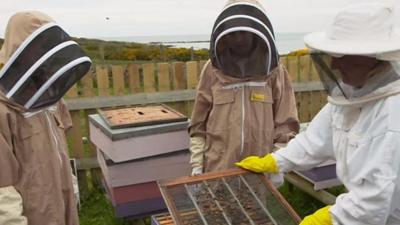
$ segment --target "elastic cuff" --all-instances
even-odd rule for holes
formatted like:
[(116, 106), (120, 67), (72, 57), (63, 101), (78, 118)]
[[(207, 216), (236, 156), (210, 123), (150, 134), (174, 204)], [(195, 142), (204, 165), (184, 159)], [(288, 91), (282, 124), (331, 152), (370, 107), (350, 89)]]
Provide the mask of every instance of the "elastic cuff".
[(192, 176), (199, 175), (203, 173), (203, 167), (193, 167), (192, 170), (191, 174)]
[(276, 161), (276, 163), (280, 173), (284, 173), (288, 172), (292, 170), (291, 163), (284, 158), (278, 153), (280, 151), (273, 153), (270, 154), (274, 157)]

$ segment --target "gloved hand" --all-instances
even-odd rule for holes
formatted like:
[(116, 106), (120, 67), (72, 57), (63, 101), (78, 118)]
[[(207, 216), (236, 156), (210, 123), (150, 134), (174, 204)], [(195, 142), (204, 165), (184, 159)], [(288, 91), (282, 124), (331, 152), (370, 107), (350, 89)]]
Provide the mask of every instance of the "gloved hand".
[(248, 157), (239, 162), (235, 163), (236, 166), (255, 172), (260, 173), (264, 172), (269, 173), (278, 173), (279, 169), (276, 160), (272, 154), (267, 154), (267, 155), (263, 157), (253, 156)]
[(192, 169), (191, 176), (195, 176), (200, 175), (203, 173), (203, 167), (195, 167), (193, 168)]
[(302, 225), (333, 225), (332, 217), (331, 216), (329, 210), (331, 206), (327, 206), (323, 208), (318, 210), (313, 214), (305, 217), (303, 221), (299, 224)]
[(189, 149), (191, 154), (190, 159), (190, 163), (192, 167), (192, 171), (191, 175), (193, 176), (202, 174), (203, 172), (203, 163), (205, 143), (205, 139), (201, 137), (191, 137), (190, 140), (190, 147)]
[(27, 225), (28, 223), (27, 219), (23, 214), (23, 205), (22, 198), (18, 191), (12, 186), (7, 186), (9, 187), (0, 187), (0, 224), (17, 225)]

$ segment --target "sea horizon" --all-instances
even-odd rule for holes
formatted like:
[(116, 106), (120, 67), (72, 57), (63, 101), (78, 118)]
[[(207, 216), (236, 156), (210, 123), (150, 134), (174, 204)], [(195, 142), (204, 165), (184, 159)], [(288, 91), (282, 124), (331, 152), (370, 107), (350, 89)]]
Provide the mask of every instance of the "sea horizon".
[[(210, 35), (202, 34), (197, 34), (193, 35), (160, 35), (138, 36), (114, 37), (100, 37), (96, 39), (108, 41), (112, 41), (133, 42), (138, 43), (160, 45), (160, 44), (177, 48), (183, 48), (204, 49), (209, 49), (209, 45)], [(304, 48), (303, 37), (306, 33), (276, 33), (276, 41), (280, 54), (285, 54), (298, 49)]]

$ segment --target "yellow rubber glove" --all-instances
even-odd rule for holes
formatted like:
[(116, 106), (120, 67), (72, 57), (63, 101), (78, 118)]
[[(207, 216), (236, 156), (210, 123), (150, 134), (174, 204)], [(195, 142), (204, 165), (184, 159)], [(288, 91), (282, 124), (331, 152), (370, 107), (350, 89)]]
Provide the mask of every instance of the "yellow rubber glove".
[(331, 206), (327, 206), (321, 209), (320, 209), (313, 214), (305, 217), (303, 221), (299, 224), (302, 225), (333, 225), (332, 217), (331, 216), (329, 212), (329, 210)]
[(278, 173), (279, 171), (276, 160), (273, 156), (272, 154), (267, 154), (267, 155), (261, 158), (262, 157), (254, 156), (250, 156), (246, 158), (239, 162), (235, 163), (236, 166), (255, 172), (260, 173), (264, 172), (271, 173)]

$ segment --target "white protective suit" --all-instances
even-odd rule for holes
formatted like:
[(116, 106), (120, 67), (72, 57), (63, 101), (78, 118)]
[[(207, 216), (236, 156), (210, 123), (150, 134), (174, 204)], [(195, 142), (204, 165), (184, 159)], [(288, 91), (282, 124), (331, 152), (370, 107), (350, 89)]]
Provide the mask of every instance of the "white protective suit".
[[(364, 87), (359, 90), (353, 92), (353, 97), (367, 90), (375, 89), (362, 97), (351, 98), (348, 100), (329, 97), (328, 103), (313, 120), (305, 132), (301, 133), (289, 142), (287, 147), (274, 153), (280, 172), (309, 169), (327, 160), (333, 159), (337, 161), (336, 173), (349, 192), (338, 196), (336, 203), (330, 210), (335, 225), (400, 225), (400, 79), (388, 84), (384, 80), (396, 78), (398, 74), (391, 68), (376, 76), (380, 79), (370, 79)], [(376, 86), (377, 82), (384, 86), (374, 88), (370, 86)]]

